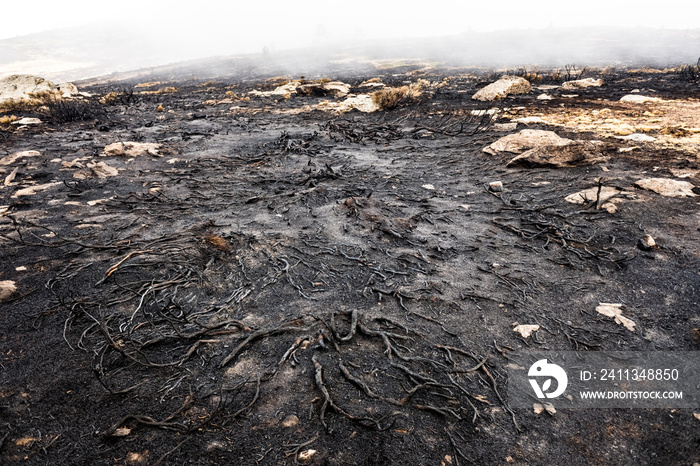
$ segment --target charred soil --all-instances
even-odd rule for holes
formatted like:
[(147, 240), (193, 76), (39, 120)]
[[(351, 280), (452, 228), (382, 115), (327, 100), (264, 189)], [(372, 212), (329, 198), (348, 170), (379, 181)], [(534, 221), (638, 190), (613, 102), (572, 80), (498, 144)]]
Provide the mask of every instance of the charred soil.
[[(346, 96), (269, 94), (287, 81), (234, 76), (208, 82), (163, 80), (136, 87), (134, 82), (98, 84), (80, 88), (94, 94), (81, 121), (57, 122), (36, 108), (17, 115), (44, 118), (42, 125), (5, 125), (0, 136), (0, 156), (32, 150), (40, 155), (18, 157), (3, 168), (0, 280), (14, 280), (17, 290), (0, 306), (0, 456), (3, 464), (316, 464), (320, 465), (581, 464), (692, 464), (700, 461), (700, 421), (687, 409), (562, 411), (552, 415), (511, 408), (506, 397), (508, 353), (523, 348), (570, 350), (699, 350), (700, 197), (666, 197), (634, 187), (640, 178), (677, 178), (700, 186), (696, 122), (662, 123), (648, 131), (658, 142), (619, 140), (611, 128), (596, 133), (601, 118), (631, 125), (673, 113), (668, 107), (618, 102), (634, 91), (695, 107), (700, 89), (672, 72), (600, 71), (604, 86), (572, 92), (553, 87), (487, 104), (470, 99), (486, 78), (464, 70), (417, 70), (378, 76), (395, 87), (416, 84), (423, 94), (390, 110), (366, 113), (334, 107)], [(482, 148), (523, 128), (554, 130), (560, 137), (596, 142), (605, 161), (558, 168), (506, 168), (514, 154), (487, 155)], [(569, 203), (568, 195), (595, 187), (617, 188), (616, 208), (606, 210), (598, 198)], [(636, 325), (634, 332), (595, 312), (599, 302), (619, 302)], [(124, 141), (157, 144), (158, 148), (134, 157), (104, 155), (105, 146)], [(328, 77), (347, 83), (351, 94), (368, 94), (370, 74)], [(540, 325), (527, 339), (513, 330), (517, 324)], [(637, 243), (647, 233), (657, 245), (643, 252)], [(513, 126), (513, 120), (535, 115), (543, 121)], [(100, 162), (117, 171), (105, 175)]]

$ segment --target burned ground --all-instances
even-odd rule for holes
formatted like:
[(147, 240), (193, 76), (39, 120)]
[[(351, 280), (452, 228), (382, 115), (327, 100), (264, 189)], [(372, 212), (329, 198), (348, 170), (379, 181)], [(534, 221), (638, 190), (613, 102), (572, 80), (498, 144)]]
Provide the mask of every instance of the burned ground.
[[(422, 99), (390, 111), (336, 113), (318, 96), (248, 96), (251, 90), (269, 91), (279, 85), (242, 77), (207, 82), (167, 81), (123, 93), (137, 83), (101, 84), (87, 88), (98, 111), (81, 121), (4, 129), (2, 155), (33, 149), (41, 155), (17, 159), (5, 172), (20, 167), (0, 193), (2, 257), (0, 280), (14, 280), (18, 288), (0, 311), (2, 335), (0, 455), (5, 463), (48, 464), (603, 464), (690, 464), (700, 461), (699, 421), (687, 410), (627, 410), (559, 411), (554, 415), (510, 408), (506, 397), (508, 353), (521, 348), (580, 350), (697, 350), (699, 345), (700, 211), (696, 197), (665, 197), (633, 187), (636, 180), (651, 176), (674, 177), (679, 170), (697, 186), (699, 165), (693, 140), (672, 147), (605, 137), (600, 150), (606, 162), (565, 168), (506, 168), (512, 155), (488, 155), (481, 150), (512, 130), (497, 125), (519, 117), (612, 109), (642, 117), (646, 109), (617, 102), (634, 89), (654, 89), (659, 98), (697, 103), (698, 87), (673, 73), (606, 71), (604, 86), (574, 92), (550, 89), (552, 100), (536, 100), (537, 92), (485, 106), (470, 99), (487, 78), (465, 72), (436, 70), (382, 76), (396, 86), (423, 79), (432, 86)], [(602, 209), (596, 198), (577, 205), (564, 200), (571, 193), (600, 186), (621, 188), (615, 213)], [(121, 141), (160, 143), (159, 156), (105, 157), (104, 146)], [(634, 332), (595, 312), (599, 302), (619, 302), (636, 325)], [(560, 136), (591, 141), (602, 135), (563, 124), (555, 129)], [(118, 170), (118, 176), (74, 175), (99, 160)], [(361, 94), (367, 76), (335, 76)], [(646, 252), (636, 247), (644, 233), (654, 237), (658, 246)], [(541, 326), (528, 338), (512, 330), (518, 323)], [(47, 185), (34, 195), (16, 196), (18, 188)], [(122, 95), (107, 105), (97, 101), (111, 91)], [(26, 116), (46, 116), (34, 108)], [(503, 190), (488, 187), (501, 180)]]

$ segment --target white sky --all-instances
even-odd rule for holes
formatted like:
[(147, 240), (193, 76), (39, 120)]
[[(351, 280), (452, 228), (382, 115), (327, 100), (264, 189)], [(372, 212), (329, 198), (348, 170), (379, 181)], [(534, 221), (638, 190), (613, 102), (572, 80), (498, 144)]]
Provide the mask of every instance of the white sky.
[(112, 20), (134, 23), (153, 30), (177, 30), (184, 34), (201, 35), (217, 30), (231, 30), (248, 35), (253, 42), (271, 40), (283, 46), (286, 42), (298, 44), (324, 30), (326, 36), (358, 37), (369, 38), (444, 35), (470, 30), (483, 31), (516, 28), (535, 28), (581, 26), (643, 26), (676, 29), (700, 28), (700, 3), (695, 0), (667, 0), (650, 3), (638, 1), (590, 0), (586, 1), (542, 0), (535, 2), (523, 0), (498, 0), (462, 1), (428, 0), (412, 6), (405, 2), (383, 2), (376, 0), (303, 0), (298, 2), (277, 0), (236, 2), (208, 1), (119, 0), (108, 2), (89, 0), (35, 0), (28, 2), (3, 0), (0, 10), (0, 39), (58, 28)]

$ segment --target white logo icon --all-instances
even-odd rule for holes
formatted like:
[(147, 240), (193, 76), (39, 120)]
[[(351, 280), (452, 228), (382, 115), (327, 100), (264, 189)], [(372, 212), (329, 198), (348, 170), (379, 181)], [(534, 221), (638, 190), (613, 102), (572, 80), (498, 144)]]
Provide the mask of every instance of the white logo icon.
[[(555, 364), (547, 362), (547, 359), (541, 359), (533, 364), (530, 368), (528, 374), (529, 377), (547, 377), (541, 387), (536, 379), (530, 378), (529, 381), (538, 398), (555, 398), (563, 394), (566, 389), (568, 382), (568, 378), (566, 372), (559, 366)], [(557, 383), (556, 389), (552, 392), (548, 392), (551, 386), (552, 379), (555, 379)]]

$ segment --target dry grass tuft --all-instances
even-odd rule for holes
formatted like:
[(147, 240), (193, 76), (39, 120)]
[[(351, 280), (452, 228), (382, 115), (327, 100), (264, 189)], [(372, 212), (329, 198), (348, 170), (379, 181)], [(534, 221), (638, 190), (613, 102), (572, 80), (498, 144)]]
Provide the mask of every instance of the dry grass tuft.
[(678, 76), (683, 80), (687, 82), (694, 83), (700, 80), (700, 57), (695, 65), (685, 65), (681, 67), (678, 71)]
[(36, 99), (32, 98), (26, 99), (15, 99), (11, 98), (3, 100), (0, 104), (0, 112), (4, 113), (13, 112), (17, 112), (28, 111), (42, 105), (43, 101)]
[(147, 95), (153, 95), (170, 94), (178, 92), (178, 90), (174, 87), (169, 86), (164, 88), (152, 91), (144, 91), (140, 92), (140, 94)]
[(289, 83), (291, 80), (290, 78), (283, 76), (277, 76), (270, 78), (266, 79), (262, 87), (263, 90), (271, 90)]
[(543, 77), (538, 73), (534, 72), (526, 72), (520, 76), (522, 76), (522, 77), (531, 83), (539, 83), (543, 81)]
[(103, 107), (96, 101), (77, 99), (66, 99), (53, 96), (46, 99), (44, 103), (45, 107), (44, 112), (50, 119), (56, 123), (65, 123), (98, 119), (106, 114)]
[(376, 91), (371, 94), (372, 102), (381, 110), (390, 110), (400, 106), (416, 102), (423, 94), (424, 83), (419, 80), (419, 82), (404, 86), (393, 88), (388, 88)]
[(138, 95), (134, 93), (134, 90), (129, 88), (121, 88), (110, 92), (101, 100), (103, 104), (110, 105), (130, 105), (136, 103), (139, 99)]
[(10, 115), (8, 116), (4, 116), (0, 117), (0, 125), (6, 125), (10, 124), (15, 121), (19, 120), (19, 117), (18, 117), (14, 115)]
[(224, 238), (220, 236), (212, 234), (208, 234), (203, 237), (206, 242), (210, 245), (214, 247), (214, 248), (223, 252), (230, 253), (233, 249), (230, 243)]

